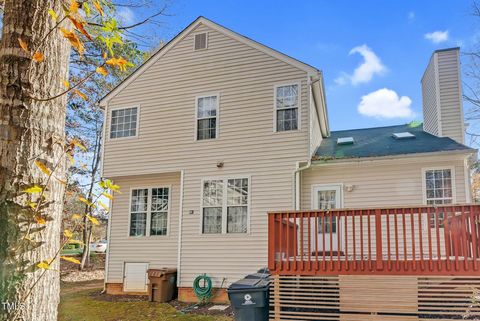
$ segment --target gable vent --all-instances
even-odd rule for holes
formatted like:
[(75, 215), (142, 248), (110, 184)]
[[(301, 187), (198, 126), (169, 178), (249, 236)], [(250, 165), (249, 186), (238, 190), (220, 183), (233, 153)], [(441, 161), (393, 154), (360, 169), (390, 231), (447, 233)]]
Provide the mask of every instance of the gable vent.
[(207, 33), (198, 33), (200, 34), (195, 34), (194, 39), (194, 50), (199, 50), (208, 48), (207, 47)]
[(353, 144), (354, 142), (354, 141), (353, 137), (341, 137), (343, 138), (338, 138), (337, 141), (337, 145), (346, 145)]
[(415, 138), (415, 135), (409, 132), (400, 132), (396, 133), (393, 133), (393, 137), (396, 139), (408, 139)]

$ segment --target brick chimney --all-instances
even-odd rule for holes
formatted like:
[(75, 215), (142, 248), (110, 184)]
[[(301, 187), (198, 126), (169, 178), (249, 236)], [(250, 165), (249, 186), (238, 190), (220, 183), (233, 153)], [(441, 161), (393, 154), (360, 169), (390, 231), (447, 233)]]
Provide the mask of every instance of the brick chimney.
[(441, 137), (449, 137), (460, 143), (464, 144), (464, 136), (465, 130), (463, 110), (462, 90), (460, 66), (460, 48), (453, 48), (438, 50), (433, 53), (421, 81), (422, 86), (423, 108), (424, 130), (434, 135)]

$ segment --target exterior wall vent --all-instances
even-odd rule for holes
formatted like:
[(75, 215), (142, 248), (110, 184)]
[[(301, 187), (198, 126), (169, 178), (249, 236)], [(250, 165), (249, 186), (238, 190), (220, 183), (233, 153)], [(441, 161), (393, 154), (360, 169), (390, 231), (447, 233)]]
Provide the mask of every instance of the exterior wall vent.
[(353, 137), (341, 137), (343, 138), (338, 138), (337, 141), (337, 145), (347, 145), (354, 144), (354, 140)]
[(194, 35), (194, 50), (198, 50), (207, 49), (207, 42), (208, 40), (207, 33), (199, 33)]

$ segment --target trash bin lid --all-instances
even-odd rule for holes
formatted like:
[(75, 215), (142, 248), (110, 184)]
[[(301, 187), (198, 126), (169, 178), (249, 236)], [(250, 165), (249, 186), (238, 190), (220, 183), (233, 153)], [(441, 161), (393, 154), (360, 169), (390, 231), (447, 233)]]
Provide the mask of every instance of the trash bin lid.
[(270, 274), (268, 273), (254, 273), (246, 276), (245, 279), (268, 279), (270, 276)]
[(229, 288), (229, 290), (235, 290), (250, 289), (263, 288), (268, 286), (269, 282), (264, 279), (252, 278), (250, 279), (242, 279), (231, 284)]
[(167, 274), (172, 274), (177, 272), (177, 269), (175, 268), (162, 268), (160, 269), (149, 269), (147, 270), (148, 276), (153, 277), (161, 277)]

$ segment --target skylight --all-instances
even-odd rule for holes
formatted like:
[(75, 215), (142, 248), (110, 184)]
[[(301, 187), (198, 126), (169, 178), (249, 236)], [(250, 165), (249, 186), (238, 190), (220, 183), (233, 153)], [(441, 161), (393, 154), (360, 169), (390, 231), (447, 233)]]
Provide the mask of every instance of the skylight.
[(393, 133), (393, 137), (396, 139), (404, 139), (415, 138), (415, 135), (409, 132), (400, 132), (396, 133)]
[(337, 145), (344, 145), (353, 144), (354, 142), (354, 141), (353, 137), (342, 137), (337, 139)]

